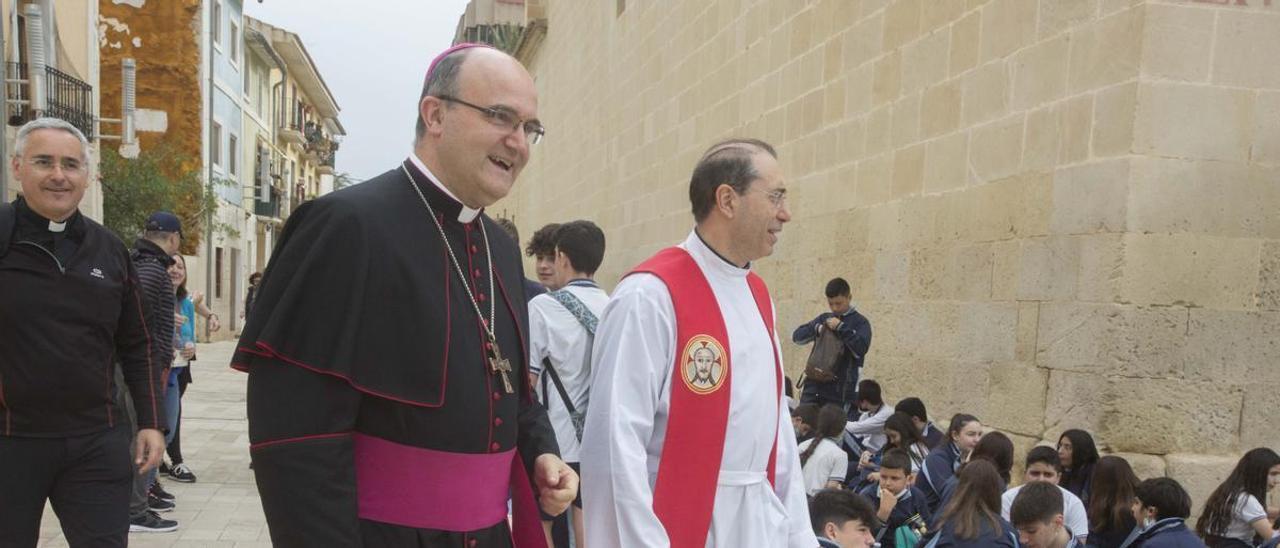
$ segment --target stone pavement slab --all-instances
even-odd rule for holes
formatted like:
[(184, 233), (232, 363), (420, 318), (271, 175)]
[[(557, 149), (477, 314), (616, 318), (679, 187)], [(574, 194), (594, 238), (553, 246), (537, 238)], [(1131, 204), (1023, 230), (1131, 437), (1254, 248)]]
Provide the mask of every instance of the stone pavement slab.
[[(182, 447), (185, 461), (197, 477), (197, 483), (187, 484), (162, 478), (163, 487), (177, 497), (175, 510), (161, 516), (179, 521), (179, 530), (169, 533), (130, 533), (130, 546), (145, 548), (182, 548), (209, 547), (232, 548), (265, 548), (271, 545), (249, 461), (247, 423), (245, 416), (245, 394), (247, 375), (229, 369), (234, 341), (198, 345), (197, 353), (199, 360), (192, 368), (193, 381), (183, 399)], [(41, 525), (40, 547), (67, 547), (56, 515), (47, 506)]]

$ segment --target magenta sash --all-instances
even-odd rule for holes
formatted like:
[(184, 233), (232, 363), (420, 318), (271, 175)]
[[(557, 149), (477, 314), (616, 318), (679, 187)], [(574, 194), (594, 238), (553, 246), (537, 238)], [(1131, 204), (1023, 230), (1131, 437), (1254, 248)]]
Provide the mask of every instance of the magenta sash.
[[(484, 454), (452, 453), (408, 446), (371, 436), (353, 433), (359, 518), (417, 528), (461, 532), (485, 529), (506, 520), (509, 495), (515, 499), (515, 523), (513, 534), (517, 546), (545, 545), (535, 508), (529, 508), (532, 498), (527, 477), (514, 449), (500, 453)], [(538, 531), (537, 540), (523, 539), (531, 531)]]

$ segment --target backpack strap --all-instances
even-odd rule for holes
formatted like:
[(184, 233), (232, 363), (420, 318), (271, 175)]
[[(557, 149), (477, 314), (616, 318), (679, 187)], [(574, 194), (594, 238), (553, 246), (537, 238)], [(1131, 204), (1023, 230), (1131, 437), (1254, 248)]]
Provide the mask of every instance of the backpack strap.
[[(598, 323), (598, 319), (585, 304), (575, 295), (564, 288), (547, 293), (569, 311), (587, 332), (587, 341), (584, 358), (584, 370), (589, 370), (595, 332)], [(546, 381), (548, 376), (555, 386), (566, 409), (572, 417), (577, 411), (550, 359), (544, 357), (543, 362), (544, 370), (549, 374), (543, 377), (543, 393), (545, 398), (547, 393)]]
[(594, 313), (575, 295), (565, 289), (561, 289), (547, 293), (571, 313), (586, 330), (591, 337), (594, 337), (598, 323), (598, 320)]
[[(570, 398), (549, 358), (543, 358), (543, 364), (544, 368), (557, 390), (567, 411), (571, 414), (576, 412), (575, 408)], [(546, 395), (546, 383), (547, 377), (543, 377), (543, 394)]]
[(12, 203), (0, 202), (0, 257), (3, 257), (8, 251), (16, 225), (16, 211)]

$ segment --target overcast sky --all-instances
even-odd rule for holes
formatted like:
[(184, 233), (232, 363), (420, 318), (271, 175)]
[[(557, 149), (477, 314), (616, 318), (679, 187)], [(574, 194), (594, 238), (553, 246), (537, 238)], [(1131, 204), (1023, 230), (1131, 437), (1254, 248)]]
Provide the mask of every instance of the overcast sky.
[(298, 34), (341, 108), (340, 120), (347, 132), (336, 158), (336, 171), (350, 173), (357, 181), (370, 178), (396, 166), (410, 152), (415, 120), (413, 113), (427, 67), (433, 57), (450, 45), (458, 21), (466, 6), (466, 0), (262, 0), (245, 0), (245, 14)]

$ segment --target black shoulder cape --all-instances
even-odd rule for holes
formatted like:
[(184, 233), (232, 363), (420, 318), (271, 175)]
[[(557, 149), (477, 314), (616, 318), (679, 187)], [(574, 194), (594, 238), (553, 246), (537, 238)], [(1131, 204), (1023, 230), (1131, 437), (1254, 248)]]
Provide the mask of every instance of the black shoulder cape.
[[(518, 378), (527, 372), (527, 314), (519, 247), (483, 212), (471, 224), (457, 221), (461, 205), (446, 195), (406, 161), (403, 167), (299, 206), (290, 216), (255, 296), (254, 309), (243, 331), (231, 367), (246, 371), (266, 360), (286, 363), (343, 379), (362, 392), (406, 404), (429, 407), (443, 406), (449, 363), (460, 363), (469, 371), (484, 367), (482, 333), (469, 297), (460, 284), (438, 229), (411, 184), (422, 190), (447, 232), (452, 249), (477, 292), (488, 290), (487, 269), (479, 268), (485, 256), (480, 229), (488, 234), (495, 271), (494, 287), (499, 345)], [(524, 398), (529, 398), (526, 384), (513, 377)], [(488, 302), (479, 303), (485, 315), (489, 314)]]

